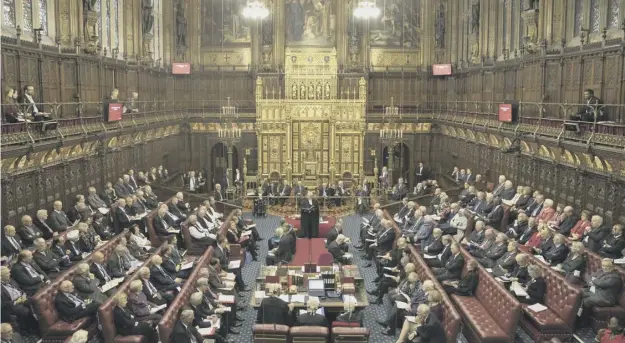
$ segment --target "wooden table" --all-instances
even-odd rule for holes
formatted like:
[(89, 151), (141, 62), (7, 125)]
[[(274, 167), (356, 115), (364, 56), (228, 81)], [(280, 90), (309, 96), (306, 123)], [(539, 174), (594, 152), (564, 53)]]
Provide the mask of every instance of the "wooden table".
[[(355, 297), (357, 302), (356, 307), (367, 307), (369, 304), (368, 299), (364, 285), (364, 280), (360, 275), (357, 265), (343, 265), (340, 271), (344, 277), (354, 277), (355, 288), (356, 290), (355, 294), (350, 294)], [(320, 298), (320, 306), (325, 308), (327, 312), (342, 312), (344, 307), (343, 296), (336, 298)], [(278, 273), (276, 267), (262, 266), (259, 277), (257, 277), (256, 284), (265, 284), (265, 276), (274, 276)], [(303, 266), (284, 266), (290, 271), (294, 271), (309, 277), (316, 277), (319, 273), (302, 273)], [(254, 308), (260, 307), (262, 299), (256, 299), (256, 292), (252, 292), (250, 303)], [(334, 270), (332, 266), (319, 266), (318, 269), (320, 273)], [(305, 308), (307, 304), (300, 302), (294, 302), (295, 308)], [(282, 276), (280, 280), (282, 284), (286, 283), (287, 276)], [(307, 296), (307, 292), (299, 292), (291, 295), (303, 295)]]

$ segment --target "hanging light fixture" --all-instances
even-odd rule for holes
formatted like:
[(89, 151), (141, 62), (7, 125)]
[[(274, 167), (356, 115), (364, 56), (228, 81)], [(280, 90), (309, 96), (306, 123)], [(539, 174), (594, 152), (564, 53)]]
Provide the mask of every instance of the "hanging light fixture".
[(263, 1), (258, 0), (254, 0), (248, 2), (242, 13), (245, 18), (252, 19), (261, 20), (267, 18), (269, 15), (269, 9), (265, 5)]
[(364, 0), (359, 2), (357, 6), (354, 10), (354, 16), (360, 19), (372, 19), (378, 17), (380, 14), (380, 10), (377, 6), (375, 1), (370, 1)]

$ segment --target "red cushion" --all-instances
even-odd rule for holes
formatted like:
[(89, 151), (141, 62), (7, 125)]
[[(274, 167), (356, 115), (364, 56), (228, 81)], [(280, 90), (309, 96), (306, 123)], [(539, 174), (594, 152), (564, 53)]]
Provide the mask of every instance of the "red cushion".
[(146, 341), (146, 340), (145, 336), (141, 335), (121, 336), (119, 335), (115, 337), (114, 342), (115, 343), (142, 343)]
[(332, 323), (332, 327), (360, 327), (360, 323), (356, 322), (348, 322), (336, 321)]
[(529, 309), (527, 304), (522, 304), (523, 308), (524, 316), (537, 328), (541, 331), (563, 331), (567, 332), (571, 330), (566, 323), (558, 316), (552, 311), (548, 308), (540, 312), (535, 312)]
[(71, 335), (77, 331), (81, 329), (85, 329), (90, 325), (92, 321), (92, 317), (85, 317), (75, 321), (71, 323), (68, 323), (64, 321), (58, 321), (49, 328), (47, 335), (56, 336), (66, 336)]
[(507, 342), (509, 339), (505, 332), (499, 327), (497, 323), (486, 309), (476, 297), (463, 297), (454, 295), (453, 298), (455, 300), (462, 317), (466, 318), (472, 325), (473, 329), (483, 341), (494, 342)]

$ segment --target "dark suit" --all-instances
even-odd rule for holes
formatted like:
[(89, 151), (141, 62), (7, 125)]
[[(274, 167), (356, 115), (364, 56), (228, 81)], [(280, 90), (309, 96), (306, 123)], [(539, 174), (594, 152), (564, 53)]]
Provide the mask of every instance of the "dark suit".
[(44, 281), (49, 280), (47, 276), (43, 270), (35, 263), (30, 262), (30, 266), (33, 268), (34, 272), (42, 276), (43, 278), (36, 276), (31, 275), (28, 270), (26, 266), (22, 263), (15, 263), (11, 269), (11, 274), (12, 278), (16, 281), (22, 290), (29, 295), (33, 295), (44, 285)]
[(53, 210), (50, 214), (47, 220), (48, 226), (56, 232), (63, 231), (67, 230), (72, 224), (67, 216), (63, 211), (59, 211)]
[(579, 219), (578, 217), (574, 215), (570, 215), (563, 219), (559, 226), (558, 227), (558, 231), (562, 234), (566, 236), (569, 236), (572, 229), (577, 223)]
[(325, 316), (316, 313), (312, 313), (312, 314), (307, 312), (307, 313), (300, 314), (297, 319), (296, 326), (317, 326), (328, 327), (328, 322)]
[(42, 234), (44, 239), (49, 239), (53, 237), (54, 231), (46, 222), (47, 221), (42, 221), (38, 218), (34, 218), (33, 220), (33, 224), (37, 227)]
[(301, 229), (305, 237), (311, 238), (315, 238), (319, 236), (319, 203), (315, 200), (302, 199), (300, 204), (301, 212)]
[(617, 259), (623, 257), (622, 252), (625, 247), (625, 238), (622, 234), (617, 237), (616, 238), (613, 234), (609, 234), (603, 242), (603, 244), (597, 253), (603, 257), (614, 259)]
[(488, 267), (493, 268), (493, 276), (502, 276), (513, 271), (517, 264), (516, 259), (517, 251), (513, 252), (507, 252), (501, 257)]
[(90, 273), (94, 274), (94, 276), (101, 282), (99, 283), (103, 285), (112, 279), (107, 270), (105, 265), (100, 265), (101, 269), (93, 262), (90, 267)]
[(126, 273), (131, 267), (128, 259), (123, 256), (119, 256), (115, 251), (109, 258), (107, 262), (107, 271), (109, 275), (115, 278), (120, 277), (125, 277)]
[(72, 242), (68, 240), (63, 247), (67, 250), (69, 250), (69, 257), (71, 261), (79, 261), (83, 260), (82, 251), (78, 242)]
[(586, 262), (586, 255), (579, 255), (574, 258), (573, 253), (569, 253), (569, 254), (562, 264), (561, 268), (565, 271), (567, 279), (568, 278), (574, 277), (578, 280), (582, 279), (580, 277), (574, 276), (574, 272), (577, 271), (581, 274), (584, 270)]
[(343, 313), (338, 315), (336, 319), (337, 322), (354, 323), (359, 323), (361, 328), (362, 326), (363, 328), (364, 312), (362, 311), (357, 311), (353, 312), (349, 312)]
[(502, 219), (504, 214), (504, 211), (502, 206), (501, 205), (497, 205), (493, 207), (493, 208), (488, 214), (485, 218), (484, 221), (486, 225), (490, 225), (497, 229), (500, 228)]
[[(175, 325), (169, 338), (169, 342), (182, 343), (192, 343), (194, 342), (199, 343), (203, 342), (204, 339), (195, 327), (191, 325), (187, 326), (182, 323), (182, 321), (178, 320)], [(192, 339), (195, 338), (195, 340)]]
[(437, 343), (446, 341), (446, 336), (445, 331), (439, 319), (434, 314), (430, 313), (423, 323), (423, 324), (416, 328), (417, 336), (416, 337), (417, 342), (422, 343)]
[(150, 280), (156, 288), (160, 291), (164, 291), (176, 289), (179, 285), (175, 281), (174, 277), (165, 271), (162, 267), (160, 269), (156, 266), (152, 266), (150, 269)]
[(447, 261), (452, 255), (450, 244), (446, 244), (443, 248), (442, 252), (440, 254), (440, 258), (432, 259), (425, 259), (426, 264), (431, 267), (435, 268), (439, 268), (444, 266)]
[(274, 256), (268, 255), (266, 258), (266, 264), (271, 265), (276, 264), (282, 261), (290, 262), (293, 257), (294, 253), (292, 247), (293, 246), (292, 241), (292, 235), (285, 234), (280, 238), (277, 249), (274, 254)]
[(586, 310), (595, 306), (600, 307), (606, 307), (613, 306), (618, 303), (618, 301), (622, 288), (622, 280), (618, 271), (613, 271), (608, 273), (601, 271), (593, 275), (594, 279), (592, 283), (595, 287), (595, 293), (587, 289), (583, 291), (582, 298), (582, 305)]
[(10, 241), (4, 233), (2, 236), (1, 243), (0, 248), (1, 246), (1, 255), (6, 256), (17, 255), (21, 250), (25, 248), (21, 240), (17, 235), (13, 236), (14, 241)]
[(583, 241), (584, 246), (593, 252), (597, 252), (603, 247), (603, 243), (606, 238), (610, 235), (610, 229), (606, 226), (602, 226), (602, 227), (591, 229), (587, 234)]
[(347, 263), (345, 258), (344, 257), (344, 252), (335, 240), (328, 245), (328, 251), (332, 254), (335, 263)]
[(165, 292), (165, 293), (160, 292), (148, 278), (148, 280), (140, 279), (142, 283), (143, 287), (143, 291), (148, 301), (157, 305), (161, 305), (166, 303), (170, 303), (174, 298), (174, 294), (170, 293)]
[(130, 193), (123, 183), (122, 183), (119, 182), (114, 185), (114, 189), (117, 196), (120, 197), (124, 198), (130, 195)]
[(33, 254), (33, 259), (41, 269), (45, 272), (48, 277), (52, 279), (56, 278), (61, 271), (60, 262), (52, 252), (48, 251), (42, 252), (36, 250)]
[[(8, 282), (2, 282), (0, 286), (1, 298), (1, 308), (2, 322), (11, 322), (11, 316), (16, 316), (18, 321), (23, 324), (25, 321), (29, 322), (33, 322), (34, 318), (31, 313), (30, 307), (27, 301), (19, 303), (13, 302), (22, 296), (27, 297), (26, 293), (22, 291), (17, 283), (13, 280), (9, 280)], [(12, 299), (9, 289), (14, 290), (16, 298)]]
[(486, 200), (481, 200), (476, 197), (468, 204), (467, 209), (475, 213), (482, 213), (487, 204)]
[(330, 243), (335, 241), (339, 234), (337, 229), (335, 228), (337, 227), (333, 227), (328, 233), (326, 237), (326, 245), (329, 245)]
[(507, 244), (504, 243), (494, 244), (488, 249), (484, 251), (481, 257), (477, 258), (477, 261), (485, 267), (491, 268), (491, 267), (495, 266), (499, 259), (506, 254), (507, 248)]
[(42, 237), (42, 234), (36, 226), (32, 225), (28, 226), (30, 227), (20, 226), (17, 228), (16, 232), (27, 246), (32, 246), (35, 239)]
[(474, 291), (477, 287), (479, 278), (477, 270), (471, 271), (473, 272), (468, 272), (459, 282), (457, 287), (446, 285), (442, 285), (445, 291), (450, 294), (455, 294), (463, 296), (472, 296)]
[(517, 264), (517, 265), (513, 271), (509, 276), (509, 277), (513, 278), (517, 278), (519, 283), (524, 284), (530, 279), (530, 277), (528, 271), (528, 266), (521, 266)]
[(288, 304), (280, 298), (272, 296), (270, 296), (264, 299), (263, 299), (257, 312), (257, 316), (256, 323), (261, 324), (274, 324), (285, 325), (290, 326), (292, 322), (292, 313), (289, 311)]
[(527, 287), (526, 291), (529, 297), (529, 300), (525, 297), (516, 297), (520, 302), (528, 304), (543, 303), (546, 290), (546, 281), (542, 276), (537, 278), (529, 281)]
[(87, 277), (78, 275), (75, 275), (72, 281), (74, 285), (76, 295), (83, 299), (83, 300), (90, 299), (96, 302), (102, 303), (106, 301), (107, 296), (102, 293), (98, 287), (100, 285), (100, 281), (96, 278), (92, 279), (88, 276)]
[(443, 251), (444, 246), (441, 238), (439, 238), (431, 241), (428, 245), (424, 247), (424, 252), (430, 255), (437, 255)]
[(455, 280), (460, 278), (464, 264), (464, 256), (460, 253), (455, 254), (457, 255), (453, 255), (448, 258), (444, 265), (444, 268), (435, 268), (433, 271), (436, 276), (437, 280), (441, 281), (448, 280)]
[(145, 336), (147, 342), (158, 342), (158, 336), (155, 330), (151, 327), (149, 323), (141, 322), (137, 321), (127, 308), (122, 308), (118, 306), (114, 306), (113, 315), (114, 323), (118, 333), (123, 336), (140, 335)]
[(60, 319), (66, 322), (71, 323), (79, 319), (90, 316), (95, 315), (97, 311), (100, 304), (94, 301), (89, 304), (79, 302), (77, 303), (75, 302), (68, 296), (63, 292), (59, 291), (56, 295), (54, 301), (55, 308), (58, 314)]
[(552, 248), (545, 252), (543, 252), (543, 256), (545, 260), (553, 265), (557, 265), (565, 261), (567, 257), (569, 252), (569, 247), (564, 244), (562, 244), (556, 248), (555, 244)]
[(132, 225), (132, 223), (130, 219), (130, 213), (120, 207), (117, 207), (115, 211), (115, 215), (114, 219), (117, 223), (117, 227), (121, 230), (128, 228)]

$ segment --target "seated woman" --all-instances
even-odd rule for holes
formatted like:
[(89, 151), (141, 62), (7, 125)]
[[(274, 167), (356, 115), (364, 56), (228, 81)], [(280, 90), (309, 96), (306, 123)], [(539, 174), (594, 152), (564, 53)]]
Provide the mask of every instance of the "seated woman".
[(580, 219), (571, 230), (569, 238), (574, 241), (581, 241), (586, 233), (590, 230), (591, 226), (591, 214), (588, 210), (581, 211)]
[(586, 256), (584, 252), (584, 247), (582, 242), (573, 242), (571, 245), (570, 251), (568, 255), (564, 261), (556, 266), (554, 269), (564, 274), (568, 282), (578, 285), (581, 284), (581, 274), (584, 270), (586, 262)]
[(237, 219), (235, 218), (230, 221), (228, 230), (226, 234), (227, 239), (229, 244), (240, 244), (242, 248), (244, 248), (249, 251), (254, 261), (258, 261), (258, 255), (257, 248), (255, 243), (251, 237), (251, 235), (241, 236), (237, 228)]
[(530, 265), (528, 268), (528, 272), (530, 279), (525, 285), (521, 285), (527, 294), (526, 296), (520, 296), (516, 294), (514, 295), (520, 303), (530, 304), (543, 303), (546, 290), (546, 282), (542, 274), (541, 268), (535, 265)]
[(354, 298), (350, 297), (344, 301), (344, 312), (342, 314), (338, 315), (335, 322), (346, 323), (350, 324), (354, 323), (358, 323), (359, 327), (363, 327), (363, 323), (364, 313), (361, 311), (356, 310), (357, 303)]
[[(156, 249), (152, 247), (149, 239), (143, 234), (138, 226), (133, 226), (130, 230), (130, 235), (128, 238), (129, 247), (132, 246), (136, 248), (137, 246), (143, 250), (143, 256), (147, 252), (148, 254), (156, 251)], [(132, 254), (132, 249), (131, 252)]]
[(478, 272), (477, 267), (478, 265), (476, 260), (469, 260), (467, 266), (467, 273), (461, 280), (457, 281), (451, 281), (447, 280), (442, 282), (443, 288), (447, 294), (455, 294), (463, 296), (472, 296), (478, 284)]
[[(435, 316), (441, 323), (443, 320), (443, 314), (442, 295), (437, 290), (433, 290), (428, 293), (428, 305), (430, 309), (430, 314)], [(400, 334), (397, 342), (403, 342), (407, 339), (409, 334), (417, 329), (417, 323), (410, 317), (405, 317)], [(415, 315), (418, 313), (415, 311)]]
[(137, 320), (127, 307), (127, 294), (122, 292), (117, 295), (114, 300), (116, 305), (113, 311), (113, 317), (115, 326), (117, 330), (117, 333), (123, 336), (140, 335), (145, 336), (147, 342), (158, 342), (158, 335), (155, 329), (148, 323)]
[(160, 314), (153, 312), (153, 310), (158, 305), (150, 303), (147, 299), (147, 296), (143, 292), (143, 285), (141, 280), (134, 280), (130, 283), (128, 295), (128, 308), (132, 314), (140, 321), (147, 321), (155, 324), (159, 323), (162, 317)]
[[(269, 251), (272, 250), (277, 247), (280, 240), (281, 235), (283, 231), (282, 228), (282, 223), (281, 223), (281, 227), (278, 228), (274, 231), (274, 236), (272, 237), (267, 241), (268, 245), (268, 249)], [(285, 222), (283, 218), (282, 221), (283, 222)]]
[(533, 248), (539, 248), (543, 245), (543, 240), (551, 236), (550, 230), (546, 226), (546, 224), (542, 223), (544, 224), (539, 224), (538, 229), (524, 245), (525, 249), (521, 249), (525, 251), (529, 250), (533, 250)]
[(600, 343), (625, 343), (625, 335), (623, 327), (620, 323), (618, 318), (612, 317), (609, 321), (606, 329), (600, 329), (595, 339), (595, 342)]

